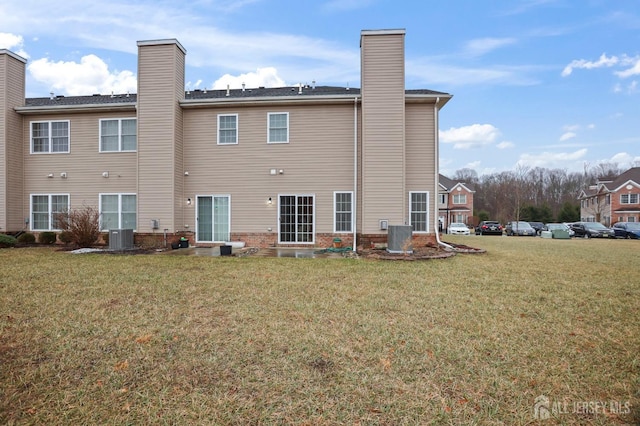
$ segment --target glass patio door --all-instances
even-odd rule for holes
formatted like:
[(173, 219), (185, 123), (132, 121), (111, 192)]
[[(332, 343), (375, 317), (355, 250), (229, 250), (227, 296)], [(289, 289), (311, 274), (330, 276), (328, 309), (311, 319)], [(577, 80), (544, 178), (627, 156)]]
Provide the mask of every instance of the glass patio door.
[(230, 196), (225, 195), (223, 196), (198, 196), (196, 200), (196, 220), (197, 224), (196, 237), (196, 241), (201, 242), (225, 242), (230, 240)]
[(314, 243), (314, 195), (279, 195), (279, 243)]

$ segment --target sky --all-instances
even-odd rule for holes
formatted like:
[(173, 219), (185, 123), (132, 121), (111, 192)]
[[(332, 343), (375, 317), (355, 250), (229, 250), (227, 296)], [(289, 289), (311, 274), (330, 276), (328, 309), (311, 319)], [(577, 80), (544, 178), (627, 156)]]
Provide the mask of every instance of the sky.
[(188, 2), (156, 0), (64, 1), (0, 1), (0, 46), (27, 58), (26, 97), (85, 95), (136, 92), (137, 41), (176, 38), (186, 49), (186, 89), (217, 89), (261, 86), (272, 87), (308, 84), (360, 87), (360, 34), (362, 30), (405, 29), (406, 89), (434, 89), (454, 95), (440, 112), (440, 172), (452, 177), (458, 169), (471, 168), (481, 175), (532, 167), (581, 171), (604, 162), (617, 164), (622, 169), (640, 165), (640, 6), (639, 0), (395, 0), (193, 0)]

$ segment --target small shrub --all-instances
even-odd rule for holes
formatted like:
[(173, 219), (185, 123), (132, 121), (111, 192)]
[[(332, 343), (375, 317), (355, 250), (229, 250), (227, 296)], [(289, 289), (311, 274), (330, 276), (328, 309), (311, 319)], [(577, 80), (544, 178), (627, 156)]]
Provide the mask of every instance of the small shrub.
[(100, 236), (100, 225), (99, 223), (100, 215), (98, 210), (90, 206), (86, 206), (81, 208), (58, 214), (56, 217), (56, 224), (59, 229), (70, 233), (72, 243), (81, 248), (93, 246), (98, 240)]
[(38, 237), (38, 242), (42, 244), (53, 244), (56, 242), (56, 238), (57, 238), (55, 233), (50, 231), (45, 231), (47, 232), (41, 232)]
[(30, 233), (24, 233), (20, 235), (19, 235), (17, 239), (17, 242), (25, 244), (31, 244), (35, 243), (36, 239), (35, 235)]
[(13, 247), (16, 245), (17, 241), (18, 240), (14, 237), (9, 235), (4, 234), (0, 234), (0, 248), (4, 248)]
[(58, 236), (59, 241), (66, 245), (70, 244), (72, 241), (72, 236), (70, 232), (68, 231), (63, 231), (59, 233)]
[(106, 232), (101, 234), (102, 239), (107, 247), (109, 244), (109, 232)]

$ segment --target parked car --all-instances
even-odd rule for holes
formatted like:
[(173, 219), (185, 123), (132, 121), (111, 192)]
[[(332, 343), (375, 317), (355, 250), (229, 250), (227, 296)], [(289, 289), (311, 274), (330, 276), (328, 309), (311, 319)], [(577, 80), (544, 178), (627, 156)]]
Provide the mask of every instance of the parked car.
[(528, 222), (534, 229), (535, 230), (537, 235), (541, 235), (540, 234), (544, 225), (542, 222)]
[[(574, 233), (569, 226), (563, 223), (548, 223), (543, 226), (542, 231), (548, 231), (552, 233), (552, 238), (562, 238), (573, 237)], [(558, 237), (561, 235), (566, 232), (565, 237)]]
[(463, 223), (451, 223), (448, 228), (448, 234), (469, 235), (471, 234), (467, 225)]
[(640, 222), (619, 222), (614, 224), (612, 228), (616, 238), (636, 239), (640, 239)]
[(512, 236), (516, 235), (521, 236), (536, 236), (537, 234), (535, 230), (528, 222), (520, 221), (512, 221), (508, 222), (505, 228), (505, 231), (508, 236)]
[(576, 222), (571, 225), (571, 229), (573, 229), (575, 233), (575, 237), (592, 238), (612, 238), (616, 235), (613, 230), (604, 226), (604, 225), (598, 222)]
[(501, 224), (496, 221), (481, 221), (475, 231), (475, 235), (503, 235), (503, 228)]

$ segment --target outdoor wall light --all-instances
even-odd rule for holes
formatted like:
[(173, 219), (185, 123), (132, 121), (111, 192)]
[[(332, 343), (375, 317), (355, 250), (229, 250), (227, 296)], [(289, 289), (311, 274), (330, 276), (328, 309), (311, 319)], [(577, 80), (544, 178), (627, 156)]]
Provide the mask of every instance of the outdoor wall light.
[(272, 197), (269, 197), (267, 201), (268, 206), (269, 205), (272, 205), (273, 201), (272, 202)]
[(109, 173), (110, 172), (106, 171), (102, 173), (102, 177), (104, 178), (108, 178), (109, 177)]
[(192, 200), (193, 199), (189, 198), (187, 200), (187, 205), (190, 205), (188, 206), (192, 205)]

